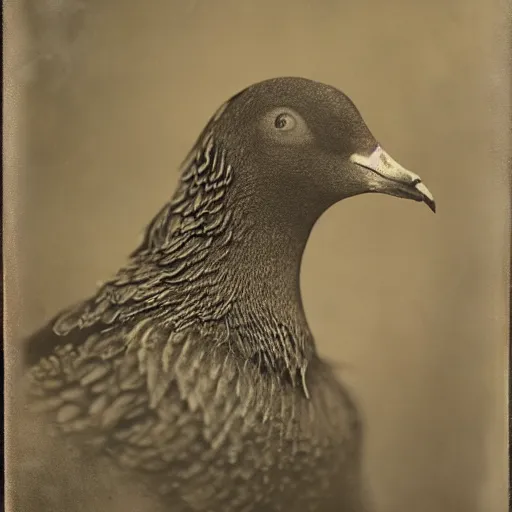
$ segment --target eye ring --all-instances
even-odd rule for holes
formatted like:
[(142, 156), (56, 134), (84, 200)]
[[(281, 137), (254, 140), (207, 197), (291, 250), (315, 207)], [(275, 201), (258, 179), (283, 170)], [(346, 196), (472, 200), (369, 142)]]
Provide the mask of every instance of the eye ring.
[(274, 126), (277, 130), (282, 131), (289, 131), (295, 128), (296, 124), (296, 120), (291, 114), (287, 113), (281, 113), (274, 119)]

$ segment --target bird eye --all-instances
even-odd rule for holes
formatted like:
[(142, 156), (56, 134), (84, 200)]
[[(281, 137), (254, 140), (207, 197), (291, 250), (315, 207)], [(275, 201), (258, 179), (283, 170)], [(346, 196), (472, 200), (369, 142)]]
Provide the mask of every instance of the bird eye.
[(260, 119), (259, 127), (263, 135), (275, 143), (282, 145), (299, 144), (311, 140), (313, 136), (302, 116), (298, 112), (287, 106), (282, 105), (266, 112)]
[(275, 119), (274, 124), (275, 128), (281, 131), (287, 131), (292, 130), (296, 126), (296, 122), (295, 118), (291, 115), (287, 113), (280, 113)]

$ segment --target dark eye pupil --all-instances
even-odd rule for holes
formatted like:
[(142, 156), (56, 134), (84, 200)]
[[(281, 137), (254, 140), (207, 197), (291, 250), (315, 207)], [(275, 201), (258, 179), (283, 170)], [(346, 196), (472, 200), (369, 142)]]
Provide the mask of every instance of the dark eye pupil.
[(279, 129), (280, 129), (284, 128), (287, 124), (288, 123), (287, 119), (285, 115), (280, 115), (276, 118), (275, 123), (275, 127)]

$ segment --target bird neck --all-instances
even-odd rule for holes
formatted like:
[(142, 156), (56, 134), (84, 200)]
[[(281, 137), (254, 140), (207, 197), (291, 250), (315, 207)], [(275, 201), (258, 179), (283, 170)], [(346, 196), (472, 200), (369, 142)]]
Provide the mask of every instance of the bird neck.
[(229, 165), (215, 174), (215, 167), (202, 177), (200, 163), (191, 167), (191, 172), (185, 171), (173, 200), (158, 214), (149, 227), (143, 245), (134, 256), (149, 280), (157, 280), (167, 285), (157, 301), (152, 298), (150, 302), (166, 313), (169, 324), (176, 329), (207, 324), (225, 326), (229, 336), (226, 343), (246, 361), (251, 361), (266, 371), (284, 373), (293, 381), (304, 378), (307, 366), (314, 353), (314, 342), (304, 314), (299, 283), (301, 260), (313, 222), (306, 208), (294, 207), (277, 194), (274, 198), (262, 195), (255, 190), (249, 193), (234, 180)]
[[(246, 361), (252, 361), (266, 371), (285, 373), (294, 382), (298, 377), (304, 379), (306, 368), (315, 351), (313, 339), (304, 313), (299, 284), (301, 261), (310, 232), (320, 212), (314, 209), (319, 206), (295, 195), (281, 193), (258, 180), (258, 169), (232, 168), (223, 148), (217, 145), (213, 133), (206, 130), (183, 168), (180, 182), (172, 200), (161, 211), (149, 226), (143, 244), (133, 255), (135, 267), (142, 267), (136, 274), (145, 276), (145, 281), (159, 284), (137, 292), (144, 304), (136, 310), (163, 314), (172, 329), (183, 329), (189, 326), (222, 325), (229, 334), (226, 343)], [(253, 177), (253, 182), (243, 181), (247, 176)]]

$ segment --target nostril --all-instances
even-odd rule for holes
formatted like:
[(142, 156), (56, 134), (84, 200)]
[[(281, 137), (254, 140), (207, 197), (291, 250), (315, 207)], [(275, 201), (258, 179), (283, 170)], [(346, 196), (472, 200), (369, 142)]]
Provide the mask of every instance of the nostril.
[(419, 178), (417, 178), (413, 180), (412, 185), (413, 186), (415, 186), (419, 184), (420, 182), (421, 184), (421, 179)]

